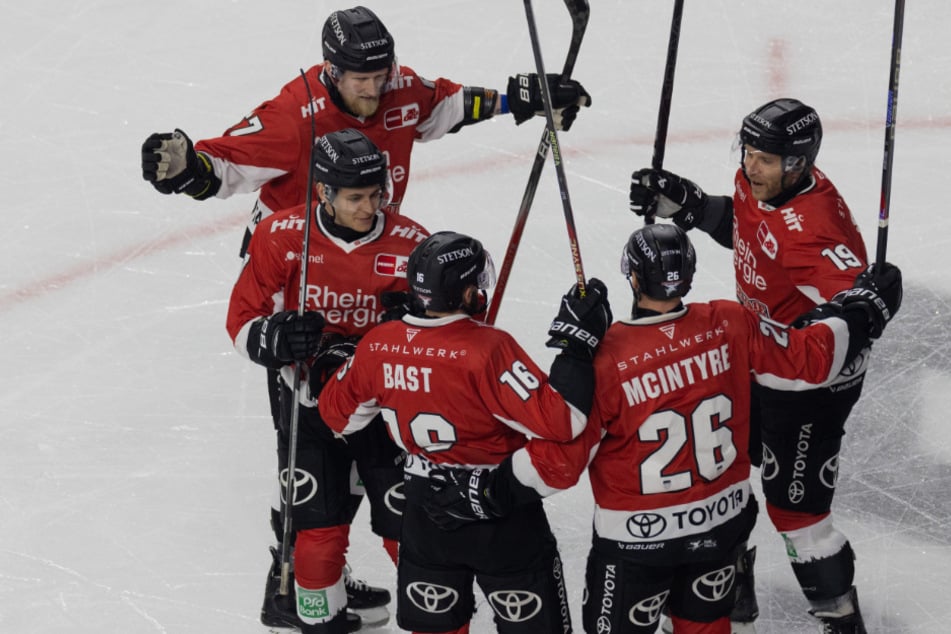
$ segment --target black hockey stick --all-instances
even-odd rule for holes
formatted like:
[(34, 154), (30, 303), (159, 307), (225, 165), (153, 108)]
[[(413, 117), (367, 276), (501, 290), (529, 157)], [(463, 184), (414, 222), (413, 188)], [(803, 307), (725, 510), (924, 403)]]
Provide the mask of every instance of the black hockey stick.
[[(652, 169), (661, 170), (663, 166), (673, 87), (683, 8), (683, 0), (675, 0), (670, 30), (665, 69), (652, 157)], [(653, 224), (655, 220), (656, 203), (650, 207), (645, 215), (645, 224)]]
[(579, 295), (584, 298), (586, 282), (568, 190), (566, 177), (561, 157), (560, 145), (558, 141), (554, 119), (551, 95), (543, 62), (537, 30), (531, 0), (524, 0), (526, 15), (536, 68), (539, 79), (547, 124), (547, 130), (561, 198)]
[[(291, 551), (293, 539), (292, 509), (296, 493), (296, 464), (300, 410), (299, 396), (300, 392), (301, 362), (297, 362), (295, 366), (292, 390), (292, 402), (288, 434), (289, 436), (287, 462), (287, 480), (285, 484), (282, 549), (281, 554), (281, 572), (279, 594), (286, 596), (290, 591), (290, 583)], [(297, 312), (299, 317), (304, 316), (307, 293), (307, 272), (309, 263), (310, 231), (312, 220), (312, 199), (314, 172), (314, 143), (316, 139), (316, 126), (314, 117), (313, 98), (304, 69), (299, 69), (307, 92), (309, 107), (311, 107), (311, 137), (312, 141), (308, 169), (308, 183), (305, 196), (305, 216), (303, 242), (300, 262), (301, 266)]]
[(877, 240), (876, 264), (882, 265), (885, 261), (889, 218), (895, 126), (898, 98), (898, 89), (904, 13), (904, 0), (896, 0), (893, 29), (889, 78), (884, 147), (884, 155), (881, 196)]
[[(497, 274), (497, 279), (491, 303), (486, 314), (485, 323), (494, 324), (520, 242), (539, 181), (550, 148), (549, 139), (549, 131), (546, 123), (546, 128), (541, 138), (515, 223), (506, 252), (504, 260)], [(590, 12), (588, 0), (565, 0), (572, 22), (572, 35), (562, 74), (563, 81), (569, 79), (573, 71), (588, 22)]]

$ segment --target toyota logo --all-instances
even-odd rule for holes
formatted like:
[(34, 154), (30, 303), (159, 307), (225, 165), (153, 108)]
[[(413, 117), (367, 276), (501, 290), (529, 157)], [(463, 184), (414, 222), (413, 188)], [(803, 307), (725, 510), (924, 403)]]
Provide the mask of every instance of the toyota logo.
[(608, 616), (600, 615), (596, 622), (596, 634), (609, 634), (612, 630), (611, 622)]
[[(318, 484), (314, 476), (308, 472), (301, 469), (295, 468), (294, 491), (294, 498), (292, 506), (296, 506), (301, 505), (312, 499), (317, 494)], [(288, 476), (288, 468), (280, 471), (279, 478), (281, 489), (281, 501), (286, 504), (286, 495)]]
[(627, 530), (633, 536), (643, 538), (651, 538), (659, 536), (665, 531), (667, 524), (666, 519), (661, 515), (654, 513), (637, 513), (628, 518), (627, 523)]
[(444, 586), (422, 582), (411, 582), (406, 589), (406, 594), (412, 604), (419, 609), (430, 614), (440, 614), (448, 612), (457, 604), (459, 597), (458, 592), (451, 588)]
[(658, 594), (644, 599), (633, 606), (627, 615), (632, 624), (643, 627), (656, 624), (659, 620), (661, 615), (661, 611), (668, 598), (670, 591), (666, 590)]
[(516, 623), (528, 621), (541, 611), (542, 599), (536, 594), (528, 591), (512, 590), (501, 590), (490, 593), (487, 598), (494, 611), (503, 620)]
[(803, 499), (805, 495), (805, 486), (801, 480), (793, 480), (788, 487), (788, 498), (791, 503), (796, 504), (800, 503)]
[(399, 482), (387, 490), (384, 495), (384, 505), (389, 511), (398, 516), (402, 516), (406, 503), (406, 498), (403, 489), (403, 482)]
[(774, 479), (779, 473), (779, 466), (774, 453), (773, 453), (765, 443), (761, 446), (763, 451), (761, 469), (761, 477), (762, 481), (769, 481)]
[(823, 485), (830, 489), (835, 489), (839, 473), (838, 466), (838, 454), (837, 454), (824, 463), (820, 471), (820, 480)]
[(721, 600), (729, 594), (733, 587), (735, 576), (735, 567), (732, 565), (720, 569), (712, 571), (696, 579), (692, 584), (692, 588), (696, 596), (704, 601), (711, 602), (716, 602)]

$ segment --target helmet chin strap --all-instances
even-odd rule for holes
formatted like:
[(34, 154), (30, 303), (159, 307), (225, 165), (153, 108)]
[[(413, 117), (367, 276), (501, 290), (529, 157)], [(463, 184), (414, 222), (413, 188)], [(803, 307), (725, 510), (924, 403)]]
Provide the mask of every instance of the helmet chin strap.
[(641, 292), (639, 286), (635, 285), (635, 278), (633, 274), (628, 276), (629, 283), (633, 294), (633, 302), (631, 312), (631, 317), (636, 319), (641, 296)]

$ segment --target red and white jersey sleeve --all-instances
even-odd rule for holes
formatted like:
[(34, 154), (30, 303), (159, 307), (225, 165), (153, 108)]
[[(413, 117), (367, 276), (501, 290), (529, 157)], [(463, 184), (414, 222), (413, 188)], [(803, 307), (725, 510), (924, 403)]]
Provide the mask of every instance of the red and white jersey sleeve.
[(414, 142), (431, 140), (442, 136), (463, 120), (463, 99), (462, 86), (447, 79), (425, 80), (405, 65), (389, 82), (376, 115), (366, 118), (355, 117), (341, 111), (331, 100), (330, 94), (321, 77), (321, 66), (315, 66), (306, 72), (307, 83), (299, 76), (284, 86), (279, 95), (261, 104), (220, 137), (198, 141), (196, 149), (208, 155), (222, 184), (217, 196), (223, 198), (239, 193), (260, 189), (260, 201), (271, 212), (303, 204), (308, 186), (309, 158), (315, 128), (317, 137), (344, 128), (356, 128), (368, 136), (388, 157), (390, 175), (394, 189), (389, 211), (398, 213), (410, 174), (410, 158)]
[[(305, 310), (322, 312), (326, 322), (325, 332), (334, 332), (347, 336), (362, 336), (379, 322), (384, 310), (380, 302), (380, 294), (387, 291), (407, 291), (406, 270), (409, 253), (429, 235), (419, 224), (404, 216), (392, 216), (379, 212), (374, 230), (360, 240), (349, 242), (338, 239), (326, 231), (317, 213), (312, 213)], [(248, 257), (231, 293), (226, 326), (238, 352), (246, 354), (247, 334), (252, 321), (282, 310), (297, 310), (299, 302), (300, 258), (303, 243), (304, 209), (303, 205), (271, 215), (260, 224), (249, 245)]]
[[(596, 505), (594, 526), (599, 537), (622, 542), (651, 542), (701, 535), (739, 515), (750, 500), (748, 441), (750, 378), (777, 389), (810, 389), (826, 384), (840, 372), (848, 344), (848, 329), (843, 319), (831, 319), (797, 331), (760, 318), (733, 301), (717, 301), (706, 304), (689, 304), (685, 311), (615, 323), (608, 331), (595, 358), (597, 394), (592, 423), (601, 426), (603, 437), (588, 470)], [(634, 512), (650, 512), (664, 521), (653, 524), (651, 534), (643, 534), (628, 521)]]
[(752, 197), (748, 182), (740, 169), (735, 176), (733, 251), (738, 300), (755, 312), (788, 325), (801, 314), (830, 299), (838, 292), (852, 287), (856, 277), (867, 265), (866, 247), (848, 207), (834, 186), (820, 170), (813, 168), (814, 185), (781, 207), (775, 208), (757, 201)]
[(353, 358), (323, 389), (318, 404), (322, 419), (336, 432), (347, 434), (364, 428), (377, 413), (381, 413), (395, 442), (410, 454), (419, 455), (434, 463), (454, 465), (495, 466), (534, 437), (567, 442), (582, 432), (587, 417), (565, 401), (549, 384), (547, 376), (508, 333), (461, 315), (437, 319), (408, 318), (380, 325), (362, 339)]

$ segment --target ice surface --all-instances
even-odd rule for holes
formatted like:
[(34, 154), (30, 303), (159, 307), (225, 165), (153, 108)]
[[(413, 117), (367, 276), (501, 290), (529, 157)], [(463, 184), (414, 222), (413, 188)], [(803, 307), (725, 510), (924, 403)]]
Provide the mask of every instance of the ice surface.
[[(326, 2), (54, 0), (32, 3), (2, 1), (0, 27), (0, 184), (7, 217), (0, 254), (0, 632), (155, 632), (160, 633), (263, 632), (258, 616), (271, 536), (266, 522), (275, 464), (262, 370), (236, 355), (224, 330), (226, 302), (239, 265), (236, 254), (253, 196), (201, 203), (158, 195), (139, 175), (139, 145), (149, 133), (181, 127), (195, 139), (218, 134), (320, 57), (319, 26), (335, 5)], [(888, 255), (905, 272), (906, 304), (877, 348), (863, 398), (848, 425), (835, 518), (858, 552), (857, 581), (870, 632), (949, 632), (951, 475), (950, 280), (951, 218), (945, 211), (951, 131), (951, 46), (946, 42), (951, 6), (942, 0), (918, 0), (906, 8)], [(686, 3), (665, 164), (715, 193), (728, 193), (735, 163), (729, 149), (741, 116), (770, 97), (794, 95), (819, 109), (826, 132), (819, 163), (848, 199), (872, 252), (876, 243), (893, 4), (880, 0), (709, 0)], [(561, 140), (585, 272), (608, 282), (617, 315), (629, 300), (616, 264), (624, 238), (640, 222), (625, 210), (630, 170), (650, 163), (672, 2), (592, 0), (592, 19), (576, 69), (595, 102)], [(540, 119), (515, 128), (507, 117), (418, 148), (404, 212), (432, 229), (455, 229), (479, 236), (501, 262), (542, 127)], [(508, 74), (533, 68), (522, 2), (417, 0), (372, 4), (396, 36), (399, 58), (428, 77), (445, 76), (474, 85), (502, 87)], [(554, 169), (546, 168), (498, 319), (545, 365), (544, 330), (573, 275)], [(813, 631), (780, 542), (764, 516), (756, 531), (761, 634)], [(548, 506), (564, 555), (576, 628), (580, 630), (582, 571), (590, 533), (590, 491), (584, 485), (549, 500)], [(700, 270), (692, 300), (732, 296), (730, 255), (699, 234)], [(360, 577), (393, 588), (394, 573), (363, 515), (354, 525), (351, 561)], [(547, 69), (559, 71), (571, 29), (562, 2), (535, 2)], [(491, 632), (489, 608), (482, 602), (472, 631)]]

